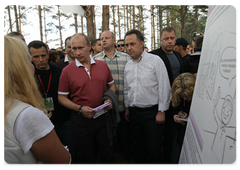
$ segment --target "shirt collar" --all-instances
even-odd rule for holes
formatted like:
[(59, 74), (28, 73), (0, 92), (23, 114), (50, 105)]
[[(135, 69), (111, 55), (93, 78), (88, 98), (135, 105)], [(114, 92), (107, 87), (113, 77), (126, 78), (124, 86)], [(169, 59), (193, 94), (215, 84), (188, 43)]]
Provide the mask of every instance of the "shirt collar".
[[(115, 49), (115, 54), (114, 55), (111, 59), (116, 58), (114, 57), (118, 57), (117, 53), (118, 55), (118, 51), (116, 50)], [(101, 58), (105, 58), (106, 57), (110, 59), (107, 55), (106, 55), (105, 51), (101, 51), (103, 52), (103, 57)]]
[(64, 57), (64, 62), (68, 62), (69, 63), (68, 55), (66, 55), (65, 59)]
[[(81, 62), (80, 62), (76, 59), (75, 60), (77, 68), (78, 67), (82, 67), (80, 66), (84, 67)], [(91, 64), (96, 64), (95, 60), (91, 57), (89, 56), (91, 60)]]
[(140, 57), (138, 61), (137, 62), (132, 58), (131, 58), (133, 62), (139, 63), (143, 58), (146, 58), (144, 57), (148, 54), (147, 53), (144, 49), (143, 52)]

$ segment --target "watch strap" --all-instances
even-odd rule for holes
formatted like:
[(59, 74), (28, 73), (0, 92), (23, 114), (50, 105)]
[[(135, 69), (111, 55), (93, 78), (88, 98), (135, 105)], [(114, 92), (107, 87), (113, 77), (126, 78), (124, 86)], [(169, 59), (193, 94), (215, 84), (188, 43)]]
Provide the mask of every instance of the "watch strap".
[(78, 114), (81, 114), (82, 113), (81, 110), (83, 106), (80, 106), (78, 110)]

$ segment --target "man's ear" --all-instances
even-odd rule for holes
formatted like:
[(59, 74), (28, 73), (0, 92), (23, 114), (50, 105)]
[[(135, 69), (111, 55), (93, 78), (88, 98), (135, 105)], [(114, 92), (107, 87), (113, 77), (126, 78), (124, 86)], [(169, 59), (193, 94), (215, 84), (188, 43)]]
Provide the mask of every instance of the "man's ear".
[(142, 41), (141, 44), (142, 49), (144, 49), (144, 41)]
[(91, 42), (89, 45), (89, 52), (91, 50), (92, 46)]

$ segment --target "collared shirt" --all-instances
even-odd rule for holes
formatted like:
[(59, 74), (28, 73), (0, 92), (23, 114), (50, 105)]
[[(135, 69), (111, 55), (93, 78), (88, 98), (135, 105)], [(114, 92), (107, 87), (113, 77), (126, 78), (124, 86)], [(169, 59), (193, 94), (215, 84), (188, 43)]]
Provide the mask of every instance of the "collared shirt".
[(96, 55), (92, 57), (97, 60), (101, 60), (105, 62), (108, 66), (110, 70), (116, 86), (116, 94), (118, 99), (119, 111), (122, 112), (125, 110), (124, 103), (124, 71), (126, 63), (130, 60), (130, 56), (127, 54), (122, 52), (116, 51), (115, 52), (114, 56), (111, 58), (108, 57), (104, 51), (101, 52)]
[[(83, 65), (81, 65), (83, 64), (76, 59), (75, 60), (76, 66), (79, 67), (84, 67), (84, 68), (88, 75), (91, 80), (91, 78), (90, 71), (87, 69), (88, 68)], [(89, 56), (91, 60), (91, 65), (93, 64), (97, 64), (96, 63), (92, 58), (92, 57)], [(111, 84), (111, 83), (110, 82), (110, 84)]]
[(170, 102), (171, 96), (171, 89), (169, 80), (166, 68), (164, 63), (161, 58), (156, 55), (148, 53), (144, 51), (143, 52), (138, 62), (132, 59), (127, 63), (125, 67), (124, 80), (124, 97), (125, 107), (136, 107), (145, 108), (153, 106), (158, 104), (158, 111), (164, 111), (168, 110)]
[(66, 55), (64, 59), (64, 62), (66, 62), (70, 63), (68, 57), (68, 55)]
[(107, 89), (107, 84), (111, 84), (114, 83), (110, 70), (106, 63), (102, 61), (94, 61), (91, 57), (91, 67), (90, 74), (88, 73), (81, 63), (77, 60), (76, 60), (63, 69), (62, 73), (60, 77), (58, 90), (58, 94), (63, 95), (70, 95), (70, 100), (73, 102), (82, 106), (89, 106), (93, 108), (94, 108), (102, 104), (102, 100), (103, 96)]

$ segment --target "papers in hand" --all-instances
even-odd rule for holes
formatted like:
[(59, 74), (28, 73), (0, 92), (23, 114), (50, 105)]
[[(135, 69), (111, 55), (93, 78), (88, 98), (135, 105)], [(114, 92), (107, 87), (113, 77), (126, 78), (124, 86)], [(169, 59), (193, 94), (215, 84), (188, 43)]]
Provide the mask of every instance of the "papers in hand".
[(93, 111), (97, 112), (96, 113), (94, 117), (92, 118), (94, 119), (98, 117), (107, 112), (108, 111), (103, 109), (111, 104), (112, 103), (106, 102), (108, 103), (105, 103), (93, 109)]
[(180, 120), (186, 122), (188, 121), (188, 117), (186, 118), (177, 118)]

